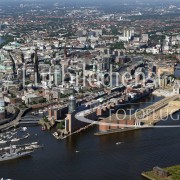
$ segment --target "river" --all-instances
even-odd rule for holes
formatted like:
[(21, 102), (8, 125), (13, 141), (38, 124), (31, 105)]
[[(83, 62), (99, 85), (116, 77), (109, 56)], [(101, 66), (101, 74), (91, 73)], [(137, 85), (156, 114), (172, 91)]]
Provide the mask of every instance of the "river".
[[(16, 160), (2, 163), (0, 165), (0, 177), (17, 179), (18, 180), (33, 180), (40, 179), (47, 180), (51, 179), (56, 180), (98, 180), (102, 179), (107, 180), (143, 180), (140, 172), (150, 170), (157, 165), (163, 167), (174, 165), (180, 163), (180, 157), (179, 153), (180, 145), (179, 136), (180, 132), (180, 128), (156, 128), (113, 134), (99, 137), (92, 135), (99, 129), (96, 127), (92, 127), (85, 131), (63, 140), (57, 140), (47, 131), (41, 131), (41, 127), (32, 127), (28, 129), (31, 135), (31, 139), (29, 141), (39, 140), (41, 144), (44, 144), (44, 149), (36, 151), (31, 157)], [(143, 99), (136, 104), (134, 104), (130, 107), (135, 109), (147, 106), (151, 101), (155, 102), (162, 98), (160, 97), (151, 96)], [(161, 122), (161, 124), (180, 124), (179, 121), (171, 121), (170, 116), (166, 122)], [(117, 146), (116, 142), (125, 142)], [(178, 112), (174, 116), (180, 115)], [(33, 134), (38, 134), (37, 137)]]

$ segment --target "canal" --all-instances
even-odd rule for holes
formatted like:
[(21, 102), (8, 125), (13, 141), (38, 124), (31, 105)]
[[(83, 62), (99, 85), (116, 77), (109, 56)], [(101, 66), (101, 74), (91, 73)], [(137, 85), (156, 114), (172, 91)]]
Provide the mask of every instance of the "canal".
[[(99, 128), (94, 126), (85, 131), (63, 140), (57, 140), (47, 131), (41, 131), (40, 127), (27, 128), (31, 135), (30, 139), (27, 141), (31, 141), (39, 140), (40, 144), (44, 144), (44, 149), (37, 151), (30, 157), (2, 163), (0, 165), (0, 177), (24, 180), (40, 179), (47, 180), (51, 179), (56, 180), (98, 180), (102, 179), (106, 180), (143, 180), (140, 172), (150, 170), (157, 165), (163, 167), (179, 164), (180, 160), (179, 150), (180, 146), (179, 136), (180, 132), (180, 128), (154, 128), (114, 134), (98, 137), (93, 135)], [(155, 102), (162, 98), (160, 97), (151, 96), (143, 99), (139, 102), (131, 105), (129, 107), (134, 109), (143, 108), (149, 104), (149, 102)], [(179, 121), (173, 121), (169, 116), (168, 120), (160, 123), (161, 125), (170, 124), (180, 124)], [(116, 142), (124, 142), (121, 144), (116, 146)], [(174, 117), (180, 116), (180, 114), (176, 113)]]

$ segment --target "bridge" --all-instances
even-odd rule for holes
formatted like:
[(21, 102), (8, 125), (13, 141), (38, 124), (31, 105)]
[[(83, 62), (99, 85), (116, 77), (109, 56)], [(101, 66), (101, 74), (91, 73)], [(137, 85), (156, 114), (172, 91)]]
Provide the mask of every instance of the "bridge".
[(24, 126), (29, 126), (34, 125), (38, 125), (39, 120), (37, 121), (38, 120), (34, 121), (23, 121), (19, 122), (19, 124), (17, 125)]
[(29, 115), (30, 116), (22, 117), (21, 118), (19, 121), (19, 125), (27, 125), (25, 126), (30, 125), (38, 125), (39, 119), (38, 117)]
[(0, 131), (8, 129), (15, 127), (19, 125), (19, 121), (20, 121), (22, 117), (30, 108), (26, 108), (24, 109), (20, 109), (18, 114), (15, 119), (10, 122), (8, 122), (5, 124), (1, 126), (0, 127)]
[(24, 116), (26, 117), (21, 117), (20, 121), (35, 121), (39, 120), (39, 117), (33, 116)]

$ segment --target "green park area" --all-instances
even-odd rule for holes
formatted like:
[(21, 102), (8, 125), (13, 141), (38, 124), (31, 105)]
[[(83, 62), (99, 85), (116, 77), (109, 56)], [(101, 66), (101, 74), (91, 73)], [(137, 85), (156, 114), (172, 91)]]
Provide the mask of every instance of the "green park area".
[(147, 178), (147, 179), (156, 180), (180, 180), (180, 165), (175, 165), (177, 166), (166, 167), (168, 168), (163, 168), (165, 171), (169, 173), (169, 176), (167, 177), (160, 177), (155, 175), (153, 171), (143, 172), (142, 175), (143, 176)]

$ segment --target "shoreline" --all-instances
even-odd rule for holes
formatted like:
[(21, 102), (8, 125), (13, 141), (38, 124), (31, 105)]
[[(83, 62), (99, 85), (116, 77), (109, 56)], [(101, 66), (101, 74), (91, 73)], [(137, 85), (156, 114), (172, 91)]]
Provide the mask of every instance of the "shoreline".
[(129, 128), (125, 129), (127, 128), (121, 129), (117, 129), (101, 132), (97, 132), (93, 134), (96, 136), (100, 136), (112, 134), (116, 133), (120, 133), (124, 132), (133, 131), (145, 129), (150, 128), (154, 128), (152, 127), (139, 127), (135, 128)]

